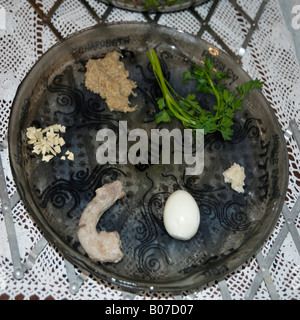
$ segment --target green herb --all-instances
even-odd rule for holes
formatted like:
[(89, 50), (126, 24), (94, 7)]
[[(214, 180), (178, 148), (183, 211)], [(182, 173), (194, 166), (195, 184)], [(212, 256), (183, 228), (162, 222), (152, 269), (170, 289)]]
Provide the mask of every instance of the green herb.
[(185, 98), (180, 96), (172, 87), (165, 78), (162, 71), (159, 59), (154, 49), (147, 53), (152, 66), (154, 74), (162, 92), (163, 96), (158, 101), (158, 105), (159, 111), (156, 116), (156, 122), (170, 122), (173, 116), (181, 121), (185, 128), (196, 129), (203, 129), (205, 134), (220, 131), (224, 140), (231, 140), (233, 133), (233, 120), (236, 110), (242, 109), (242, 103), (243, 99), (251, 90), (261, 88), (263, 83), (256, 79), (243, 83), (241, 87), (236, 87), (237, 94), (226, 89), (224, 81), (230, 77), (225, 73), (220, 71), (216, 71), (212, 62), (208, 56), (205, 60), (204, 67), (193, 65), (192, 70), (184, 73), (184, 81), (196, 80), (197, 84), (196, 91), (200, 91), (203, 93), (211, 93), (216, 97), (217, 103), (213, 108), (214, 112), (209, 111), (202, 108), (195, 99), (195, 94), (190, 94)]

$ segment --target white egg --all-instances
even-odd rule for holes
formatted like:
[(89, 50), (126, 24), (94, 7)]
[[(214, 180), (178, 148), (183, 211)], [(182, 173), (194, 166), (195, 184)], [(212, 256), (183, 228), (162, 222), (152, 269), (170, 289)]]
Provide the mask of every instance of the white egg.
[(195, 200), (191, 194), (183, 190), (178, 190), (171, 194), (167, 200), (164, 208), (164, 212), (163, 217), (164, 225), (168, 234), (174, 238), (182, 240), (188, 240), (192, 238), (196, 233), (199, 227), (200, 221), (200, 215), (199, 208)]

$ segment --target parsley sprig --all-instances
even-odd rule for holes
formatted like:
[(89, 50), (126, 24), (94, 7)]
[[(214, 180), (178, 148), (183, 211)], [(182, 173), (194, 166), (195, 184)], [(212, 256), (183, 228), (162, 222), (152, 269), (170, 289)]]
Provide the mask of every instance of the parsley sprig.
[(212, 133), (218, 131), (221, 133), (224, 140), (231, 140), (233, 133), (233, 120), (235, 115), (235, 111), (243, 108), (242, 103), (243, 99), (251, 90), (262, 88), (262, 82), (257, 79), (243, 83), (240, 87), (236, 87), (236, 93), (228, 90), (225, 86), (225, 80), (230, 77), (224, 72), (215, 70), (213, 62), (207, 56), (203, 67), (193, 64), (191, 70), (184, 73), (183, 82), (194, 80), (197, 82), (196, 91), (213, 94), (216, 98), (217, 103), (213, 108), (214, 112), (201, 108), (196, 99), (196, 94), (188, 94), (185, 98), (179, 95), (168, 82), (165, 78), (162, 71), (159, 59), (154, 49), (147, 53), (147, 54), (153, 69), (154, 74), (161, 90), (163, 95), (158, 101), (158, 107), (160, 111), (156, 115), (156, 122), (170, 122), (173, 116), (181, 121), (185, 128), (194, 129), (203, 129), (205, 134)]

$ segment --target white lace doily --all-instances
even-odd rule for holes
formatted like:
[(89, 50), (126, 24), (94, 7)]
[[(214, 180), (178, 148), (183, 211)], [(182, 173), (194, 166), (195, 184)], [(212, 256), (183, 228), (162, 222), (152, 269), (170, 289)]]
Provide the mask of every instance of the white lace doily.
[[(136, 299), (245, 299), (300, 299), (300, 262), (299, 233), (300, 227), (299, 204), (295, 207), (299, 197), (300, 183), (300, 150), (293, 135), (288, 141), (288, 149), (290, 157), (290, 180), (286, 200), (286, 212), (281, 215), (273, 233), (266, 241), (260, 254), (247, 261), (237, 270), (220, 283), (214, 283), (202, 288), (192, 296), (175, 297), (168, 293), (147, 293), (129, 297)], [(288, 131), (290, 120), (294, 119), (300, 125), (300, 69), (292, 36), (283, 17), (278, 0), (269, 0), (242, 58), (243, 68), (254, 78), (261, 78), (264, 82), (264, 93), (274, 110), (283, 131)], [(41, 19), (28, 1), (20, 0), (9, 1), (0, 0), (0, 143), (4, 140), (7, 132), (10, 110), (18, 86), (27, 73), (40, 56), (58, 40), (54, 33)], [(68, 276), (63, 258), (53, 245), (47, 244), (33, 265), (20, 280), (14, 279), (11, 258), (3, 216), (0, 212), (0, 299), (123, 299), (127, 296), (120, 288), (93, 277), (87, 277), (75, 294), (71, 293)], [(210, 26), (235, 54), (239, 53), (249, 28), (249, 21), (235, 9), (230, 0), (221, 0), (218, 4), (210, 21)], [(84, 28), (94, 25), (95, 21), (81, 1), (64, 0), (51, 17), (51, 22), (64, 38)], [(24, 208), (19, 200), (13, 208), (13, 215), (22, 263), (27, 261), (30, 253), (42, 236), (37, 227)], [(157, 23), (179, 29), (197, 35), (201, 27), (199, 19), (189, 10), (162, 14), (158, 18)], [(131, 21), (144, 21), (158, 17), (154, 14), (149, 15), (112, 8), (104, 22)], [(16, 191), (9, 167), (7, 148), (1, 153), (9, 196), (13, 196)], [(237, 2), (253, 20), (263, 1), (241, 0)], [(97, 0), (87, 0), (88, 5), (101, 17), (109, 7)], [(204, 20), (214, 1), (208, 1), (193, 10)], [(55, 0), (40, 0), (36, 2), (45, 14), (54, 6)], [(219, 46), (215, 39), (208, 31), (202, 34), (203, 38)], [(285, 217), (292, 211), (295, 219)]]

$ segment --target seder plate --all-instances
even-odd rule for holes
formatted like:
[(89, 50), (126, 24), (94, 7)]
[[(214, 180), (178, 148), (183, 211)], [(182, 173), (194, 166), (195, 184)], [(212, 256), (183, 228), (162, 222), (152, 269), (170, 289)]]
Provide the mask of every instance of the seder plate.
[(152, 0), (148, 1), (136, 0), (100, 0), (108, 5), (112, 5), (118, 8), (124, 9), (132, 11), (143, 12), (149, 12), (153, 13), (160, 12), (172, 12), (187, 9), (187, 8), (199, 5), (205, 2), (207, 0), (177, 0), (173, 1), (167, 0), (152, 1)]
[[(183, 96), (193, 89), (193, 84), (182, 84), (183, 72), (189, 69), (191, 62), (201, 64), (207, 55), (213, 58), (216, 68), (231, 74), (227, 88), (232, 89), (250, 79), (240, 66), (227, 55), (212, 45), (191, 35), (166, 27), (148, 24), (129, 23), (97, 26), (80, 32), (58, 43), (45, 53), (28, 74), (19, 87), (12, 108), (9, 125), (9, 148), (11, 165), (15, 181), (22, 200), (47, 240), (56, 246), (69, 261), (96, 276), (130, 291), (159, 291), (178, 292), (196, 290), (210, 281), (221, 280), (255, 254), (271, 232), (281, 211), (288, 183), (288, 160), (286, 146), (281, 129), (272, 110), (261, 92), (257, 90), (250, 93), (244, 103), (244, 108), (236, 114), (233, 139), (225, 143), (217, 133), (205, 136), (203, 173), (195, 176), (185, 175), (186, 164), (132, 164), (98, 164), (95, 154), (101, 142), (95, 140), (97, 132), (103, 128), (112, 129), (118, 137), (120, 121), (127, 121), (127, 131), (137, 128), (142, 129), (150, 135), (150, 130), (155, 128), (156, 99), (161, 96), (145, 52), (155, 48), (161, 59), (164, 72), (169, 82)], [(117, 264), (93, 262), (84, 252), (78, 241), (76, 233), (79, 219), (84, 209), (94, 196), (96, 188), (117, 179), (122, 181), (126, 194), (101, 217), (96, 230), (118, 231), (123, 244), (124, 259)], [(91, 58), (100, 58), (114, 50), (118, 50), (131, 78), (137, 83), (136, 96), (130, 96), (131, 106), (138, 106), (137, 111), (130, 113), (110, 112), (102, 98), (86, 89), (84, 79), (86, 62)], [(165, 201), (171, 193), (179, 189), (186, 190), (192, 194), (200, 207), (201, 221), (197, 234), (190, 240), (182, 241), (171, 238), (165, 231), (162, 218)], [(63, 151), (69, 149), (76, 155), (74, 161), (62, 160), (57, 156), (49, 162), (42, 162), (41, 157), (32, 153), (25, 136), (26, 129), (33, 125), (43, 128), (53, 124), (63, 124), (67, 129), (64, 138), (66, 142)], [(237, 193), (224, 181), (222, 173), (235, 162), (243, 166), (246, 174), (244, 193)], [(199, 103), (212, 106), (212, 97), (199, 94)], [(175, 120), (171, 126), (179, 127)]]

